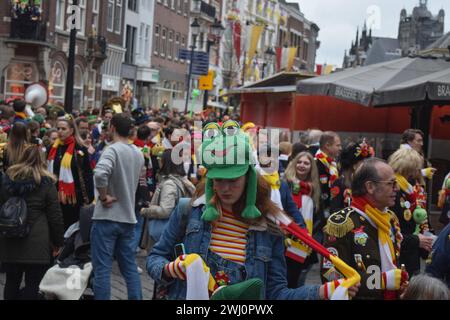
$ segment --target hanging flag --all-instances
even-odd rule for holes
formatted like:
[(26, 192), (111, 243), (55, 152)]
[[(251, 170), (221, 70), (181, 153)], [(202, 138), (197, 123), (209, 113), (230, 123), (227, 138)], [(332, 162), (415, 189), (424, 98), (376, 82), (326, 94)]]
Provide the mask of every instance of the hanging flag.
[(286, 71), (291, 71), (292, 68), (294, 63), (296, 54), (297, 52), (297, 47), (290, 47), (285, 49), (287, 49), (287, 60)]
[(276, 52), (277, 62), (278, 72), (284, 69), (286, 71), (291, 71), (294, 63), (297, 51), (297, 47), (285, 47), (283, 48), (276, 48)]
[(239, 21), (235, 21), (233, 25), (233, 38), (234, 46), (236, 54), (236, 58), (238, 65), (240, 64), (241, 50), (241, 25)]
[(275, 51), (276, 51), (276, 67), (277, 73), (280, 72), (281, 68), (282, 53), (282, 49), (284, 49), (281, 47), (277, 47)]
[(249, 29), (250, 33), (249, 42), (247, 48), (248, 48), (247, 53), (247, 60), (249, 63), (243, 62), (246, 63), (247, 70), (247, 72), (253, 59), (256, 53), (257, 46), (263, 30), (264, 30), (264, 26), (260, 25), (251, 25)]
[(322, 75), (322, 66), (321, 64), (317, 64), (316, 67), (316, 74), (318, 75)]

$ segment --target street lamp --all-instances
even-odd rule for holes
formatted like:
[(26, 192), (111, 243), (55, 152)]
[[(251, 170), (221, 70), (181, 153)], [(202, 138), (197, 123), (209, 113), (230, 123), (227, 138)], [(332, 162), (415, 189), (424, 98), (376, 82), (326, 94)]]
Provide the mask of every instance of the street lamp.
[[(75, 57), (76, 38), (77, 32), (76, 23), (74, 23), (72, 28), (70, 32), (69, 53), (68, 60), (68, 65), (66, 82), (65, 103), (65, 110), (67, 113), (71, 113), (73, 109), (73, 95), (74, 79)], [(73, 0), (72, 3), (73, 6), (79, 6), (79, 0)]]
[(272, 61), (273, 56), (277, 55), (276, 54), (272, 48), (273, 47), (269, 47), (264, 53), (264, 60), (262, 74), (262, 79), (264, 79), (265, 75), (265, 70), (266, 66), (268, 66)]
[(187, 113), (190, 95), (190, 86), (192, 71), (193, 65), (194, 51), (196, 48), (196, 44), (197, 36), (199, 35), (200, 31), (200, 25), (197, 20), (197, 18), (196, 17), (191, 25), (190, 24), (191, 32), (193, 37), (193, 41), (191, 47), (190, 63), (189, 70), (187, 86), (186, 98), (185, 107), (185, 114)]
[[(213, 41), (212, 41), (208, 39), (207, 44), (207, 49), (208, 59), (209, 57), (211, 45), (215, 44), (215, 43), (219, 42), (225, 31), (225, 29), (222, 24), (218, 19), (215, 19), (215, 21), (213, 25), (211, 25), (211, 29), (213, 37)], [(207, 106), (208, 101), (209, 97), (209, 91), (205, 89), (204, 96), (203, 104), (203, 108), (204, 110)]]

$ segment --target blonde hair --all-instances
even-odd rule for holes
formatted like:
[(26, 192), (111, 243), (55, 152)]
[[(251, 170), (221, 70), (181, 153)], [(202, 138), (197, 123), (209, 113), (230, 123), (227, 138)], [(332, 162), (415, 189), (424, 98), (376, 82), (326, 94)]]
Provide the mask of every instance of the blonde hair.
[(288, 166), (285, 172), (285, 177), (288, 182), (298, 183), (300, 181), (297, 176), (297, 172), (296, 168), (298, 160), (303, 157), (307, 157), (311, 164), (311, 169), (307, 177), (307, 181), (305, 182), (310, 182), (312, 185), (312, 198), (315, 204), (316, 212), (319, 208), (320, 202), (321, 190), (319, 182), (319, 178), (318, 169), (315, 161), (312, 155), (308, 152), (302, 152), (297, 155), (290, 161)]
[(422, 169), (423, 163), (423, 158), (418, 152), (413, 149), (405, 148), (399, 148), (395, 153), (390, 156), (388, 161), (389, 165), (393, 168), (394, 172), (403, 176), (407, 178), (411, 177), (418, 178), (420, 169)]
[(34, 180), (37, 185), (41, 184), (42, 178), (47, 177), (54, 183), (56, 182), (55, 176), (48, 171), (44, 160), (40, 150), (39, 146), (35, 145), (27, 145), (24, 149), (16, 164), (10, 167), (6, 172), (10, 179), (14, 181), (30, 179)]
[(6, 146), (6, 150), (8, 159), (8, 163), (6, 165), (10, 166), (11, 165), (16, 164), (21, 155), (29, 142), (29, 132), (27, 126), (24, 124), (19, 122), (14, 124), (11, 130), (10, 136)]
[(292, 151), (292, 144), (290, 142), (284, 141), (285, 142), (280, 142), (279, 146), (280, 154), (290, 155)]

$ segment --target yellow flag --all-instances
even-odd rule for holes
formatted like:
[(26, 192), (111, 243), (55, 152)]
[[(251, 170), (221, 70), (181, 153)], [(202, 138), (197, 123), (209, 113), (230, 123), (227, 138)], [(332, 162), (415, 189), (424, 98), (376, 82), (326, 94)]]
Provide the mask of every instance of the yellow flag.
[(294, 61), (297, 51), (297, 47), (290, 47), (288, 51), (288, 55), (287, 64), (286, 70), (289, 71), (291, 70), (294, 63)]
[(260, 25), (252, 25), (250, 31), (250, 41), (247, 54), (247, 59), (246, 64), (247, 72), (246, 72), (248, 75), (249, 66), (253, 59), (255, 55), (257, 46), (263, 30), (264, 30), (264, 26)]

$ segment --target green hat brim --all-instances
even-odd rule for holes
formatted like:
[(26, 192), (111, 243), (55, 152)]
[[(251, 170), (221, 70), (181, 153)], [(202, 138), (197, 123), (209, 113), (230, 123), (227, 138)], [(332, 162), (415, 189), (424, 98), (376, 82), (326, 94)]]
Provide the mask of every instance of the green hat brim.
[(235, 179), (243, 176), (246, 175), (249, 169), (249, 165), (248, 164), (244, 164), (242, 165), (237, 165), (218, 167), (210, 168), (206, 174), (207, 178), (212, 179)]

